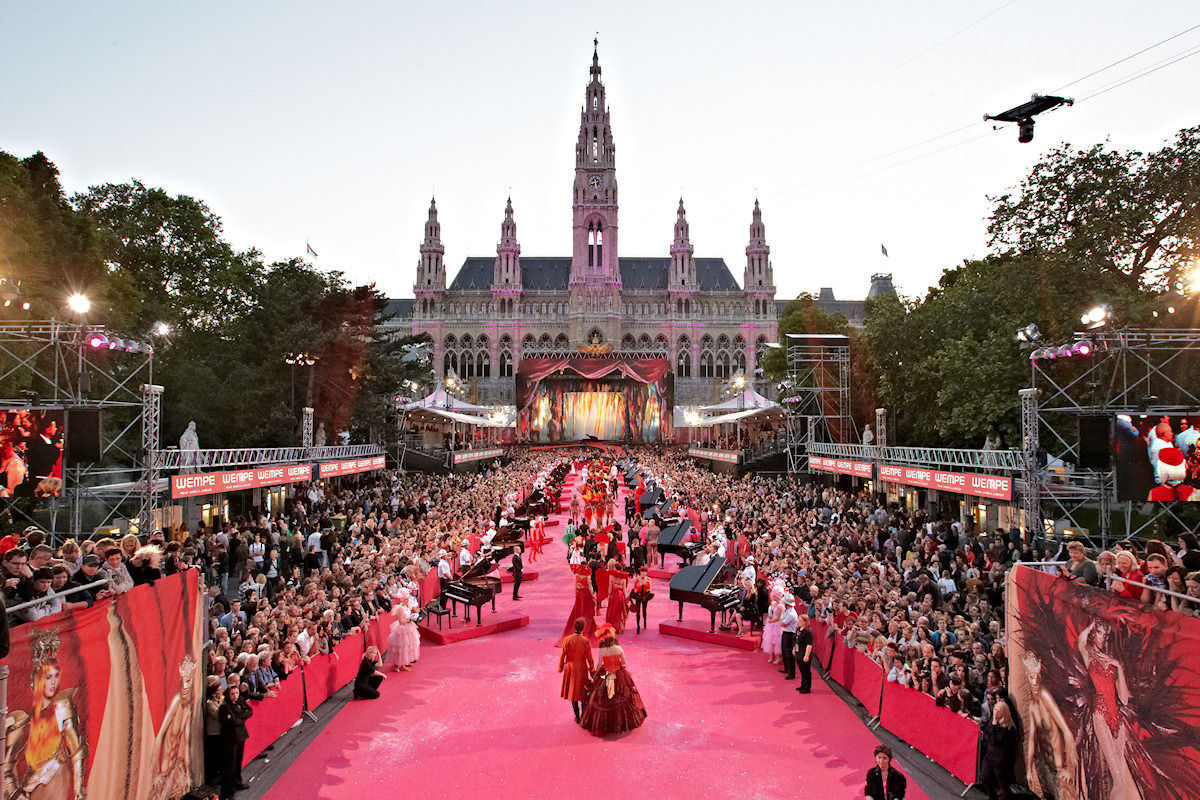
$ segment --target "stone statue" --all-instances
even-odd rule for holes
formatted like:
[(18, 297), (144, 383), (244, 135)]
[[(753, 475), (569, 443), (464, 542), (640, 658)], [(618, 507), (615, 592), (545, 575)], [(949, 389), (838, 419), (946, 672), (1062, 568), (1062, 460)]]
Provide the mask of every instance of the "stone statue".
[(322, 420), (317, 427), (314, 436), (314, 447), (324, 447), (326, 444), (326, 436), (324, 423)]
[(875, 437), (873, 432), (869, 425), (864, 425), (862, 436), (862, 443), (867, 446), (873, 445)]
[(990, 431), (987, 435), (982, 449), (986, 451), (993, 451), (1001, 449), (1001, 438), (997, 431)]
[(179, 443), (179, 449), (182, 451), (195, 451), (200, 449), (199, 446), (198, 435), (196, 431), (196, 421), (190, 421), (184, 433), (180, 436)]

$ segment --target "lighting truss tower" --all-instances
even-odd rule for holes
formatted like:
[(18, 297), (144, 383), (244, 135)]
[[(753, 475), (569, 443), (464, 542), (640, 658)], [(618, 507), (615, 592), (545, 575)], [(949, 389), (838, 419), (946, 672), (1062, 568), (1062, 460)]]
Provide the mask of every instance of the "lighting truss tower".
[(136, 433), (145, 406), (138, 387), (153, 380), (153, 352), (149, 344), (122, 340), (102, 326), (53, 320), (0, 321), (0, 395), (22, 393), (19, 399), (0, 398), (0, 408), (37, 407), (70, 411), (91, 410), (100, 411), (107, 436), (102, 437), (101, 463), (64, 466), (63, 497), (48, 500), (48, 520), (29, 520), (47, 527), (51, 534), (59, 533), (59, 515), (65, 505), (69, 513), (68, 532), (78, 538), (82, 525), (82, 506), (85, 500), (97, 502), (106, 510), (101, 525), (121, 513), (122, 507), (139, 499), (142, 460), (138, 456)]
[[(1080, 510), (1095, 510), (1099, 515), (1098, 545), (1106, 548), (1112, 535), (1111, 508), (1116, 499), (1116, 477), (1114, 469), (1075, 469), (1058, 474), (1036, 464), (1040, 446), (1050, 459), (1077, 466), (1080, 459), (1079, 418), (1086, 415), (1194, 414), (1200, 406), (1200, 387), (1179, 379), (1177, 370), (1197, 369), (1200, 364), (1200, 329), (1102, 329), (1076, 333), (1075, 341), (1089, 340), (1093, 345), (1090, 356), (1032, 360), (1032, 387), (1021, 392), (1023, 452), (1034, 461), (1025, 464), (1023, 486), (1027, 531), (1044, 535), (1043, 520), (1048, 517), (1061, 518), (1080, 528)], [(1137, 510), (1148, 511), (1148, 520), (1135, 528), (1132, 522), (1134, 503), (1124, 503), (1124, 537), (1132, 536), (1165, 517), (1174, 518), (1182, 527), (1174, 502), (1149, 503)]]
[(160, 438), (162, 385), (144, 384), (140, 387), (143, 401), (142, 420), (142, 451), (143, 475), (138, 529), (140, 534), (148, 534), (158, 525), (158, 497), (157, 484), (159, 473), (157, 460)]
[(829, 334), (788, 334), (786, 344), (787, 378), (781, 390), (781, 401), (787, 411), (789, 420), (788, 453), (789, 470), (801, 470), (806, 463), (806, 442), (821, 442), (840, 443), (853, 441), (851, 414), (849, 338), (845, 335)]

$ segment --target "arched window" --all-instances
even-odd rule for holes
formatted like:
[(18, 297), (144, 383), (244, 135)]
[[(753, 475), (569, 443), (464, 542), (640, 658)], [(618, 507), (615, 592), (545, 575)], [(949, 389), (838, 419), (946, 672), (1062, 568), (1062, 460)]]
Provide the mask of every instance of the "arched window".
[(677, 365), (677, 377), (682, 378), (691, 378), (691, 355), (689, 350), (683, 350), (678, 354)]
[(603, 336), (601, 332), (598, 328), (593, 328), (588, 335), (588, 343), (603, 343)]
[(746, 359), (744, 350), (736, 350), (733, 355), (733, 364), (735, 373), (740, 372), (745, 376), (746, 370)]
[(668, 342), (665, 336), (660, 334), (656, 337), (654, 346), (656, 350), (666, 353), (669, 347)]
[(527, 353), (535, 349), (535, 337), (531, 334), (527, 334), (522, 341), (522, 350)]
[(679, 337), (677, 344), (678, 349), (690, 349), (691, 345), (690, 340), (685, 334)]
[(462, 347), (468, 349), (472, 348), (474, 343), (473, 339), (470, 334), (464, 334), (461, 339), (461, 343)]
[(468, 351), (463, 351), (460, 358), (460, 377), (467, 379), (475, 377), (474, 360), (473, 354)]
[(457, 338), (452, 334), (450, 334), (445, 337), (444, 342), (444, 347), (447, 349), (453, 348), (457, 346)]
[(566, 334), (560, 333), (555, 339), (555, 346), (556, 350), (563, 351), (569, 349), (569, 339)]
[(499, 373), (499, 377), (504, 378), (511, 378), (513, 375), (513, 357), (511, 352), (507, 350), (503, 350), (500, 354)]
[(543, 334), (539, 339), (538, 345), (540, 350), (549, 351), (552, 347), (552, 342), (549, 334)]
[(703, 351), (700, 356), (699, 363), (699, 378), (712, 378), (714, 374), (714, 361), (712, 351)]
[(726, 379), (731, 376), (730, 365), (730, 357), (728, 352), (722, 351), (717, 355), (716, 362), (716, 377), (722, 379)]
[(651, 347), (651, 340), (648, 334), (643, 333), (639, 338), (638, 343), (638, 349), (642, 351), (648, 351)]
[(457, 373), (457, 367), (458, 363), (457, 356), (454, 352), (447, 352), (444, 357), (443, 370), (443, 374), (447, 376), (452, 372)]
[(476, 363), (476, 373), (479, 378), (491, 378), (490, 355), (485, 351), (480, 351), (477, 356)]
[(621, 345), (621, 350), (626, 352), (634, 350), (636, 346), (635, 340), (632, 334), (627, 334), (622, 338)]

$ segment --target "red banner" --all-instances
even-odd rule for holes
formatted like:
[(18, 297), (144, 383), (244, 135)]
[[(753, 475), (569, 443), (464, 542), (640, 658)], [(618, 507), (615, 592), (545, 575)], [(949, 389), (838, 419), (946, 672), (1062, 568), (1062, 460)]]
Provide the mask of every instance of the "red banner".
[(202, 779), (201, 737), (195, 733), (202, 728), (202, 610), (197, 570), (191, 570), (98, 602), (93, 608), (57, 614), (12, 629), (9, 658), (7, 737), (9, 773), (6, 779), (24, 796), (113, 798), (119, 800), (181, 796)]
[(299, 672), (295, 672), (279, 684), (276, 697), (269, 697), (257, 702), (252, 701), (253, 716), (246, 722), (249, 737), (245, 744), (243, 766), (249, 762), (288, 730), (299, 719), (303, 709), (303, 682)]
[(1200, 797), (1200, 619), (1146, 605), (1106, 591), (1019, 566), (1008, 573), (1006, 594), (1008, 615), (1010, 687), (1021, 719), (1025, 721), (1025, 751), (1034, 755), (1027, 766), (1027, 783), (1038, 794), (1070, 800), (1113, 796), (1178, 800)]
[(810, 456), (809, 461), (810, 470), (814, 470), (849, 475), (856, 477), (868, 479), (873, 477), (873, 464), (869, 462), (864, 462), (842, 459), (837, 459), (818, 456)]
[(223, 492), (267, 487), (284, 484), (312, 480), (312, 465), (304, 464), (290, 464), (231, 471), (183, 474), (171, 476), (171, 497), (175, 499), (214, 494)]
[(899, 465), (881, 464), (879, 468), (879, 480), (922, 488), (936, 489), (971, 496), (1010, 501), (1012, 497), (1012, 477), (973, 473), (946, 472), (923, 467), (912, 467)]
[(976, 761), (979, 727), (974, 721), (944, 708), (937, 707), (933, 698), (915, 689), (908, 688), (893, 682), (885, 682), (880, 716), (882, 726), (938, 763), (966, 784), (972, 784), (976, 778)]
[(843, 642), (838, 644), (834, 650), (829, 672), (831, 678), (840, 684), (864, 705), (870, 715), (876, 718), (880, 713), (880, 700), (884, 677), (882, 668), (857, 648), (845, 646)]
[(385, 464), (385, 457), (381, 455), (365, 458), (319, 463), (318, 475), (321, 479), (337, 476), (354, 474), (383, 468)]

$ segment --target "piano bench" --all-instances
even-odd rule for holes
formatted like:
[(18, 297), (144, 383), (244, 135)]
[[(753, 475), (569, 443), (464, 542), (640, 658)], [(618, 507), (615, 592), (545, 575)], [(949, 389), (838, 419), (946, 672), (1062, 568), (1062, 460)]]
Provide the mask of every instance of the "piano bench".
[(442, 626), (441, 619), (443, 616), (447, 617), (447, 623), (448, 627), (452, 627), (452, 623), (450, 622), (451, 612), (450, 608), (440, 605), (437, 599), (425, 604), (424, 609), (428, 615), (436, 616), (438, 628), (440, 631)]

